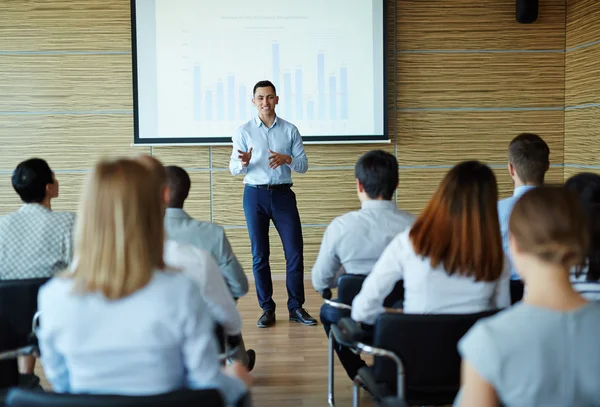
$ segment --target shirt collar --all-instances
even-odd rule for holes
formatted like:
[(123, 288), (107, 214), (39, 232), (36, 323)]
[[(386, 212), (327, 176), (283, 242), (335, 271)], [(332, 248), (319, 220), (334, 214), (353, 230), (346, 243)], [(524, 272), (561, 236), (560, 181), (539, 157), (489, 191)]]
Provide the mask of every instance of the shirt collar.
[(27, 203), (23, 205), (22, 205), (18, 212), (51, 212), (51, 210), (43, 205), (36, 203)]
[(167, 208), (166, 211), (165, 216), (171, 218), (183, 218), (187, 219), (191, 218), (184, 209), (180, 208)]
[[(257, 115), (254, 120), (257, 127), (260, 127), (264, 125), (264, 124), (261, 120), (259, 116)], [(278, 116), (276, 115), (273, 123), (271, 127), (271, 128), (275, 126), (276, 125), (278, 120)]]
[(536, 187), (534, 186), (530, 186), (524, 185), (526, 186), (520, 186), (515, 188), (514, 191), (513, 196), (515, 197), (519, 197), (523, 195), (528, 191)]
[(361, 203), (361, 209), (368, 209), (385, 210), (396, 209), (396, 205), (394, 201), (388, 200), (367, 200)]

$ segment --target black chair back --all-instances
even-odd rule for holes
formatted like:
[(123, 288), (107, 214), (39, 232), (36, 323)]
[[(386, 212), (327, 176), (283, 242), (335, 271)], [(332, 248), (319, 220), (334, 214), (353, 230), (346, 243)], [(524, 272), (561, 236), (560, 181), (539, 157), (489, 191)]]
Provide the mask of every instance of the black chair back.
[[(3, 390), (18, 385), (19, 381), (18, 364), (16, 359), (0, 360), (0, 400), (3, 400)], [(7, 320), (0, 319), (0, 352), (10, 351), (18, 347), (17, 342), (17, 336), (11, 324)]]
[[(363, 284), (367, 276), (366, 275), (344, 274), (338, 278), (338, 301), (348, 305), (352, 305), (352, 301), (360, 291)], [(393, 290), (384, 302), (384, 307), (390, 307), (397, 306), (403, 302), (404, 298), (404, 291), (403, 280), (400, 280), (395, 286)]]
[[(457, 343), (478, 319), (493, 315), (497, 310), (473, 314), (429, 314), (425, 315), (413, 314), (386, 313), (379, 316), (374, 327), (373, 346), (392, 351), (403, 361), (405, 376), (405, 398), (409, 404), (427, 405), (452, 403), (460, 387), (460, 370), (461, 360), (457, 348)], [(397, 370), (394, 362), (386, 358), (376, 356), (373, 369), (376, 382), (385, 384), (395, 395), (397, 384)]]
[(0, 280), (0, 318), (9, 322), (12, 326), (17, 336), (17, 347), (26, 346), (28, 343), (28, 338), (32, 330), (32, 321), (33, 317), (37, 311), (37, 304), (38, 292), (41, 286), (47, 282), (50, 278), (39, 278), (35, 279), (7, 280)]
[(523, 297), (524, 293), (524, 285), (521, 280), (511, 280), (510, 282), (510, 286), (511, 304), (513, 305), (517, 302), (521, 301)]
[(131, 407), (163, 407), (167, 406), (188, 407), (225, 407), (225, 404), (218, 390), (214, 389), (200, 390), (182, 390), (164, 394), (149, 396), (133, 396), (69, 394), (48, 393), (37, 391), (30, 391), (19, 389), (11, 389), (6, 398), (5, 407)]

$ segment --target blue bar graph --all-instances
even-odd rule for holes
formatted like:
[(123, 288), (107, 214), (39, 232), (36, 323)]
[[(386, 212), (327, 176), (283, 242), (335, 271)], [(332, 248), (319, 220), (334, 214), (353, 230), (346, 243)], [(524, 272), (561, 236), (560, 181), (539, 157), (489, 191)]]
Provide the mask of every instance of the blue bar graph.
[(228, 106), (227, 110), (228, 114), (228, 120), (233, 121), (235, 118), (235, 79), (233, 75), (229, 75), (227, 79), (227, 92)]
[(283, 76), (284, 81), (283, 90), (283, 97), (284, 117), (290, 120), (292, 119), (292, 97), (291, 72), (285, 72)]
[(279, 44), (277, 43), (273, 43), (272, 48), (272, 81), (277, 90), (279, 88), (280, 70), (280, 65)]
[(201, 93), (200, 67), (195, 66), (193, 72), (193, 83), (194, 103), (194, 117), (196, 121), (201, 121), (201, 99), (199, 96)]
[(239, 117), (237, 117), (241, 120), (245, 120), (247, 115), (246, 114), (247, 99), (248, 95), (246, 93), (246, 86), (242, 85), (240, 85), (239, 92)]
[(307, 119), (310, 121), (314, 120), (314, 101), (310, 100), (307, 103)]
[[(317, 52), (315, 61), (307, 66), (298, 65), (281, 67), (281, 50), (279, 42), (272, 42), (272, 80), (281, 99), (281, 112), (284, 119), (305, 121), (348, 120), (351, 114), (349, 105), (348, 82), (349, 69), (343, 62), (341, 66), (326, 66), (327, 59), (324, 51)], [(192, 113), (195, 121), (229, 121), (246, 120), (254, 117), (255, 111), (250, 101), (252, 97), (248, 83), (241, 83), (240, 77), (232, 72), (210, 84), (207, 80), (206, 72), (202, 66), (193, 66), (192, 74), (193, 94), (193, 106)], [(282, 56), (288, 57), (285, 48)], [(326, 68), (330, 74), (326, 76)], [(293, 56), (294, 50), (290, 50)]]
[(330, 107), (329, 114), (330, 120), (337, 120), (337, 103), (336, 82), (336, 78), (334, 75), (330, 75), (329, 80), (329, 103)]
[(224, 118), (224, 84), (222, 81), (218, 81), (217, 84), (216, 98), (217, 120), (223, 120)]
[(318, 98), (318, 105), (319, 112), (318, 116), (319, 120), (324, 120), (325, 118), (325, 61), (323, 52), (317, 55), (317, 72), (318, 82), (317, 86)]
[(208, 89), (205, 93), (206, 119), (210, 121), (213, 117), (213, 105), (212, 107), (213, 98), (212, 91)]
[(348, 96), (347, 73), (347, 68), (343, 66), (340, 70), (340, 86), (341, 108), (341, 112), (340, 116), (342, 120), (348, 120)]
[(296, 114), (295, 119), (299, 120), (303, 120), (303, 91), (302, 72), (302, 68), (296, 68), (295, 73), (295, 98)]

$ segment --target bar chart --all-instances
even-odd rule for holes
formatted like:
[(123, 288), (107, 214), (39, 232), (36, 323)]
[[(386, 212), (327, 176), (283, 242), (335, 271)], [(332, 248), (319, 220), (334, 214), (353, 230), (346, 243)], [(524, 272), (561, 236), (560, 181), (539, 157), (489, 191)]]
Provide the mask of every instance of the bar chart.
[[(281, 67), (280, 44), (274, 40), (271, 46), (272, 73), (270, 78), (276, 87), (279, 98), (278, 114), (289, 121), (336, 121), (349, 119), (348, 98), (348, 67), (343, 65), (337, 66), (327, 66), (327, 56), (325, 52), (318, 52), (315, 56), (312, 66), (298, 65), (294, 67)], [(193, 86), (194, 120), (198, 122), (207, 121), (234, 121), (247, 120), (255, 115), (255, 110), (251, 102), (253, 83), (245, 83), (236, 79), (234, 72), (214, 81), (203, 81), (202, 66), (196, 65), (193, 69)], [(316, 83), (308, 83), (306, 76), (317, 78)], [(305, 75), (305, 70), (312, 70), (311, 75)]]

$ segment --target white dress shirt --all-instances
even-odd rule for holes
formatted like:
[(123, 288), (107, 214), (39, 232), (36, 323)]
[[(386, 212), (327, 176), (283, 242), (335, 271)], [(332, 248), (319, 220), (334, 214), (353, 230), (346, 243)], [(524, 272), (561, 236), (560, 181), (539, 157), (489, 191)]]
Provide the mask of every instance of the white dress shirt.
[(155, 271), (149, 284), (128, 296), (118, 300), (108, 300), (99, 293), (78, 294), (73, 292), (73, 279), (56, 277), (41, 288), (39, 295), (39, 309), (43, 316), (38, 336), (44, 372), (54, 391), (59, 392), (100, 394), (149, 395), (164, 393), (187, 387), (195, 389), (218, 388), (230, 405), (238, 401), (246, 391), (244, 383), (237, 378), (226, 375), (221, 371), (213, 321), (198, 286), (181, 272)]
[(48, 277), (67, 268), (71, 260), (73, 247), (72, 238), (75, 217), (73, 213), (65, 212), (55, 212), (42, 205), (35, 203), (23, 205), (18, 211), (0, 217), (0, 280), (41, 278)]
[(394, 237), (413, 224), (415, 218), (412, 214), (397, 209), (395, 202), (387, 200), (366, 200), (361, 205), (361, 209), (347, 213), (334, 219), (327, 228), (323, 237), (320, 250), (312, 271), (312, 280), (314, 288), (320, 292), (328, 288), (336, 288), (338, 276), (346, 273), (351, 274), (365, 275), (370, 272), (384, 250)]
[[(304, 150), (301, 136), (296, 126), (278, 117), (270, 127), (265, 126), (258, 116), (240, 127), (232, 139), (233, 143), (233, 149), (229, 166), (232, 175), (246, 174), (244, 178), (244, 184), (261, 185), (288, 184), (292, 183), (291, 172), (305, 173), (308, 168), (308, 161)], [(269, 149), (277, 153), (289, 155), (292, 159), (291, 164), (284, 164), (275, 169), (269, 168)], [(238, 150), (247, 152), (253, 147), (251, 160), (247, 167), (243, 167), (239, 158)]]
[[(500, 227), (504, 252), (508, 259), (510, 264), (509, 237), (509, 223), (511, 214), (514, 206), (519, 199), (523, 195), (528, 191), (534, 188), (533, 186), (521, 186), (515, 188), (513, 196), (503, 199), (498, 202), (498, 210)], [(520, 277), (512, 265), (510, 265), (511, 279), (520, 280)]]
[(458, 314), (475, 313), (510, 306), (510, 272), (506, 258), (501, 276), (496, 282), (476, 282), (474, 278), (458, 274), (448, 275), (442, 264), (432, 268), (430, 259), (416, 254), (409, 236), (410, 228), (401, 233), (389, 244), (365, 281), (360, 292), (355, 298), (352, 305), (352, 319), (369, 324), (374, 324), (378, 315), (384, 312), (383, 302), (399, 280), (404, 279), (405, 296), (404, 301), (404, 312), (417, 314), (454, 313)]
[(216, 322), (222, 325), (226, 334), (232, 336), (241, 334), (242, 322), (234, 300), (213, 257), (207, 252), (191, 245), (178, 243), (167, 239), (164, 246), (164, 261), (168, 266), (179, 269), (192, 280), (198, 284), (203, 298), (208, 305), (208, 312)]
[(165, 229), (167, 234), (167, 238), (181, 243), (193, 245), (210, 253), (216, 261), (231, 293), (235, 298), (239, 298), (247, 294), (248, 290), (248, 280), (240, 263), (234, 254), (228, 239), (222, 226), (209, 222), (199, 221), (190, 217), (182, 208), (167, 208), (164, 220)]

